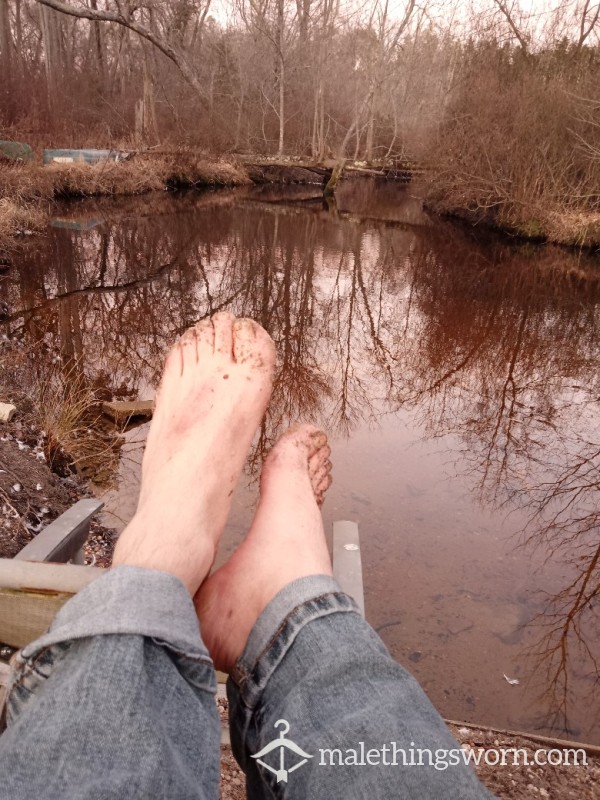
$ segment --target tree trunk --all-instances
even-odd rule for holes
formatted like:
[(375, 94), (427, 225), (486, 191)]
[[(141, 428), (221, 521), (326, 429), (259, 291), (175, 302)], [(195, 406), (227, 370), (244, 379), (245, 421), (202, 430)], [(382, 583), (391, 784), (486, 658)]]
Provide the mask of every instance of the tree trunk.
[(342, 177), (345, 166), (345, 160), (343, 159), (335, 165), (331, 176), (324, 189), (324, 198), (327, 200), (333, 196), (339, 179)]
[(279, 132), (278, 155), (282, 157), (284, 150), (285, 118), (285, 62), (284, 49), (285, 45), (284, 38), (284, 4), (285, 0), (278, 0), (278, 5), (277, 9), (278, 15), (278, 55), (279, 89)]
[(148, 64), (148, 54), (145, 52), (144, 67), (143, 94), (143, 132), (145, 141), (152, 140), (155, 142), (159, 140), (154, 98), (153, 85)]
[(320, 81), (319, 82), (315, 94), (314, 100), (313, 119), (312, 133), (311, 150), (312, 157), (316, 159), (319, 148), (318, 140), (319, 124), (319, 103)]
[[(96, 61), (98, 72), (98, 83), (102, 85), (104, 82), (104, 52), (102, 30), (99, 22), (90, 22), (90, 35), (91, 43), (94, 49), (96, 57)], [(97, 10), (97, 0), (90, 0), (90, 5), (92, 9)]]
[(21, 0), (16, 0), (15, 7), (16, 35), (16, 48), (18, 53), (22, 53), (23, 39), (22, 16), (21, 9)]
[(42, 7), (41, 12), (42, 33), (44, 44), (44, 53), (47, 83), (48, 93), (48, 101), (50, 109), (56, 108), (57, 96), (61, 80), (61, 69), (59, 25), (59, 17), (58, 13), (46, 7)]
[(8, 0), (0, 0), (0, 72), (2, 76), (2, 80), (0, 84), (0, 91), (1, 105), (4, 112), (4, 121), (10, 124), (14, 121), (14, 112), (13, 61), (13, 44), (10, 24), (10, 20)]
[(368, 121), (367, 126), (366, 149), (365, 158), (368, 163), (371, 163), (373, 155), (374, 126), (373, 99), (372, 97), (368, 107)]

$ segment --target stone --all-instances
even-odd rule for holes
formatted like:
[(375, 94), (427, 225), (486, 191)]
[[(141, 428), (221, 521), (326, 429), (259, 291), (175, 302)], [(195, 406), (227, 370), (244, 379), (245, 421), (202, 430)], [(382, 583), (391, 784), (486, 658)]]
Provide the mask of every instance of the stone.
[(125, 424), (130, 420), (141, 417), (149, 419), (153, 416), (154, 404), (154, 400), (148, 400), (144, 401), (115, 401), (102, 403), (102, 410), (105, 415), (109, 417), (117, 424)]
[(16, 407), (12, 404), (0, 403), (0, 421), (5, 422), (10, 422), (12, 419), (16, 411)]

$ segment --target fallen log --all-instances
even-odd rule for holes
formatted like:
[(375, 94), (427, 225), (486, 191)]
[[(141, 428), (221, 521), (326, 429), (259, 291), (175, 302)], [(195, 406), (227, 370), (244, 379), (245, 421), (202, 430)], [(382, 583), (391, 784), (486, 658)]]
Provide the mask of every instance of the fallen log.
[(154, 408), (154, 400), (146, 400), (144, 401), (115, 401), (102, 403), (102, 412), (113, 420), (118, 425), (127, 424), (131, 419), (142, 418), (151, 419)]

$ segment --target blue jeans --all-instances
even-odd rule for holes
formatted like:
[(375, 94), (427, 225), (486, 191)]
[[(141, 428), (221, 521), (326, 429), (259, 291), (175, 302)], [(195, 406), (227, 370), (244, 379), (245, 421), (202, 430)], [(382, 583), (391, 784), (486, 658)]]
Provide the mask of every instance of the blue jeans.
[[(193, 603), (183, 584), (166, 573), (124, 566), (113, 569), (72, 598), (57, 615), (48, 633), (21, 651), (11, 682), (7, 713), (8, 728), (0, 738), (0, 800), (87, 800), (182, 799), (215, 800), (219, 795), (219, 755), (220, 725), (215, 704), (216, 678), (211, 660), (202, 641)], [(315, 576), (290, 583), (274, 598), (254, 626), (244, 651), (227, 684), (233, 752), (246, 774), (248, 797), (328, 800), (408, 798), (478, 800), (491, 797), (464, 763), (455, 763), (462, 751), (414, 678), (390, 657), (382, 642), (331, 577)]]

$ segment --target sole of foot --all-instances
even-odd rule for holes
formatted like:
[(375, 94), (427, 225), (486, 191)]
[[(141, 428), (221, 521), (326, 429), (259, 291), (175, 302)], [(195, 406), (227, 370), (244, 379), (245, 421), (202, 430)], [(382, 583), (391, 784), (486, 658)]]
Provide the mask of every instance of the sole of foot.
[(330, 451), (325, 433), (312, 426), (304, 425), (292, 428), (280, 438), (265, 461), (261, 478), (259, 504), (250, 531), (229, 561), (206, 580), (194, 599), (203, 638), (217, 669), (229, 672), (243, 652), (250, 633), (259, 616), (275, 595), (289, 583), (301, 577), (318, 574), (332, 575), (332, 568), (319, 507), (331, 482)]
[(220, 313), (198, 323), (183, 334), (167, 357), (143, 459), (140, 495), (136, 513), (120, 537), (114, 553), (113, 566), (127, 564), (168, 572), (180, 578), (193, 596), (209, 571), (230, 509), (230, 499), (241, 473), (254, 435), (263, 417), (271, 395), (276, 348), (263, 327), (249, 319), (237, 319), (230, 313)]

